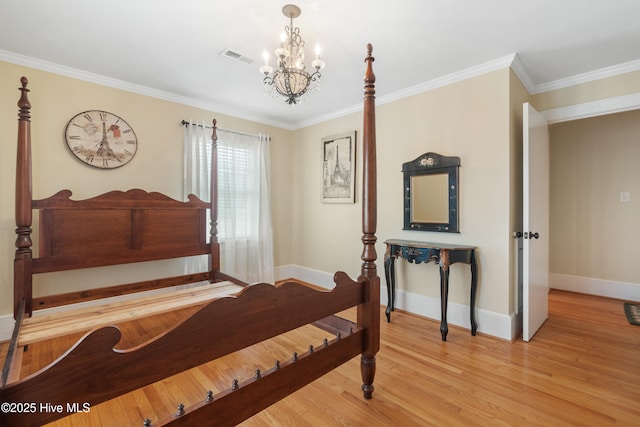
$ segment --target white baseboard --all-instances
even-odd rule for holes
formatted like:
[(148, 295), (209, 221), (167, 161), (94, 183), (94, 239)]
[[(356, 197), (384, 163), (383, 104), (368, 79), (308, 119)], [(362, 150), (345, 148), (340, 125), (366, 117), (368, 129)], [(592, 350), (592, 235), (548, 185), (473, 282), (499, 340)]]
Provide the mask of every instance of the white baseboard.
[(15, 322), (12, 314), (0, 315), (0, 341), (6, 341), (10, 340), (13, 332)]
[(555, 289), (613, 298), (632, 301), (640, 301), (640, 284), (624, 282), (619, 282), (601, 279), (583, 277), (553, 273), (549, 273), (549, 282), (550, 288)]
[(282, 280), (292, 278), (298, 279), (327, 289), (332, 289), (335, 285), (333, 278), (333, 274), (296, 265), (286, 265), (286, 266), (275, 267), (275, 276), (276, 280)]
[[(477, 332), (489, 335), (506, 340), (512, 341), (516, 338), (514, 335), (517, 329), (515, 325), (516, 319), (515, 313), (511, 316), (493, 312), (487, 310), (476, 308), (476, 320), (478, 327)], [(396, 289), (396, 309), (403, 310), (418, 315), (433, 319), (440, 320), (441, 318), (440, 298), (429, 297)], [(447, 320), (449, 325), (455, 325), (471, 330), (469, 305), (448, 301)], [(381, 286), (381, 304), (387, 305), (387, 290), (386, 286)], [(393, 312), (390, 319), (393, 323)]]
[[(519, 331), (516, 314), (506, 315), (476, 308), (476, 319), (478, 326), (478, 332), (494, 336), (506, 340), (513, 341)], [(396, 309), (405, 311), (422, 316), (438, 320), (441, 318), (440, 305), (440, 299), (421, 295), (400, 290), (396, 290)], [(294, 265), (288, 265), (276, 268), (276, 279), (296, 278), (325, 288), (334, 287), (333, 274)], [(449, 324), (459, 326), (470, 329), (470, 314), (468, 305), (449, 302), (448, 307), (447, 319)], [(387, 289), (382, 278), (381, 293), (381, 304), (387, 305)], [(393, 313), (390, 318), (393, 320)]]
[[(517, 314), (507, 315), (476, 308), (476, 318), (478, 325), (478, 332), (506, 340), (512, 341), (516, 338), (515, 334), (519, 331)], [(405, 311), (422, 316), (438, 320), (440, 319), (440, 299), (403, 291), (398, 289), (396, 293), (396, 308)], [(276, 266), (275, 273), (276, 280), (294, 278), (329, 289), (334, 287), (333, 274), (296, 265)], [(470, 329), (469, 306), (449, 301), (448, 308), (448, 324)], [(13, 330), (14, 320), (11, 314), (0, 316), (0, 341), (9, 340)], [(625, 297), (622, 299), (640, 300), (640, 285), (636, 286), (627, 283), (627, 293), (636, 297)], [(381, 304), (387, 305), (387, 290), (383, 279), (381, 287)], [(589, 293), (582, 289), (578, 292)], [(393, 313), (391, 317), (393, 322)]]

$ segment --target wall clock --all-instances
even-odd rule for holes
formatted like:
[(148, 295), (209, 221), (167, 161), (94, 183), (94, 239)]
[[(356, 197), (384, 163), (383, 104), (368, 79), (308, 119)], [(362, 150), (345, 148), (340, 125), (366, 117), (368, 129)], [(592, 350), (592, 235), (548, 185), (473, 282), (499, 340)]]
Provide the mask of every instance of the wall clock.
[(75, 115), (68, 123), (65, 130), (65, 140), (71, 152), (81, 161), (93, 167), (104, 169), (113, 169), (123, 166), (133, 158), (137, 150), (137, 138), (131, 126), (122, 118), (109, 112), (97, 110), (90, 110)]

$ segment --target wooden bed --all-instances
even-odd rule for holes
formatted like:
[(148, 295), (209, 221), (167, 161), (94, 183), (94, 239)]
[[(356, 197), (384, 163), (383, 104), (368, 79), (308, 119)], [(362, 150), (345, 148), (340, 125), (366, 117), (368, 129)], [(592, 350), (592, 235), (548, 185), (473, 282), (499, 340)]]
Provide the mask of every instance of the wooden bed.
[[(253, 377), (234, 381), (227, 389), (180, 410), (168, 419), (145, 420), (143, 425), (236, 425), (359, 354), (364, 398), (372, 398), (380, 329), (379, 279), (376, 268), (376, 192), (375, 79), (372, 69), (372, 46), (367, 46), (364, 92), (362, 222), (361, 274), (356, 281), (337, 271), (333, 290), (317, 290), (291, 281), (280, 285), (242, 283), (220, 271), (217, 225), (217, 187), (212, 183), (211, 205), (191, 195), (186, 203), (142, 190), (114, 191), (86, 200), (73, 200), (71, 191), (63, 190), (46, 199), (32, 200), (30, 106), (26, 77), (21, 78), (16, 179), (16, 248), (14, 266), (14, 294), (15, 328), (2, 372), (0, 426), (38, 426), (69, 415), (69, 404), (95, 405), (310, 323), (329, 332), (331, 337), (313, 347), (298, 349), (293, 358), (264, 368)], [(42, 297), (31, 295), (34, 274), (184, 257), (206, 254), (210, 260), (207, 272)], [(122, 336), (116, 324), (141, 317), (159, 314), (191, 306), (195, 312), (171, 329), (150, 340), (125, 350), (115, 348)], [(72, 332), (85, 335), (51, 364), (28, 376), (20, 375), (21, 363), (30, 346), (42, 340), (55, 340)], [(36, 310), (90, 300), (101, 305), (70, 309), (39, 316)], [(35, 209), (39, 223), (39, 256), (32, 255), (32, 218)], [(161, 289), (167, 290), (110, 303), (101, 298)], [(349, 307), (357, 307), (357, 322), (350, 322), (335, 315)], [(214, 119), (212, 177), (216, 176), (216, 123)], [(211, 210), (211, 236), (206, 236), (206, 210)], [(194, 287), (175, 286), (201, 282), (205, 283)]]

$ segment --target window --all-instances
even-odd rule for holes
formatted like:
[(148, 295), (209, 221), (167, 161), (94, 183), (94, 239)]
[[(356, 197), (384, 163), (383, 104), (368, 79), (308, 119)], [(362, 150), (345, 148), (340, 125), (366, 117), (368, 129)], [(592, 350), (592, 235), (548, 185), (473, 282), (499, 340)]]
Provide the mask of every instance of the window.
[[(265, 135), (249, 135), (218, 129), (217, 160), (218, 219), (217, 230), (218, 240), (221, 244), (221, 265), (224, 272), (249, 282), (262, 282), (273, 283), (274, 270), (273, 263), (273, 245), (269, 190), (270, 176), (269, 156), (270, 146), (269, 137)], [(184, 138), (185, 144), (185, 194), (195, 194), (203, 200), (209, 200), (212, 149), (210, 128), (205, 130), (203, 126), (186, 126)]]
[[(253, 223), (252, 218), (258, 210), (259, 192), (259, 187), (251, 182), (251, 154), (247, 148), (226, 146), (221, 142), (218, 146), (218, 203), (219, 217), (218, 236), (220, 241), (233, 237), (237, 240), (247, 239), (254, 234), (252, 228)], [(209, 147), (209, 159), (212, 151)]]

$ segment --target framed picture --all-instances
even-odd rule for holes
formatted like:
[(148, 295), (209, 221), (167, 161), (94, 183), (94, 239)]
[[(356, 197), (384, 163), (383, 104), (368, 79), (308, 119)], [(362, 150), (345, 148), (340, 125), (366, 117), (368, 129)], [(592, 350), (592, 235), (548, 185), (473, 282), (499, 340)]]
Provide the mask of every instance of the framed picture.
[(326, 203), (355, 203), (356, 135), (356, 130), (328, 137), (322, 138), (322, 201)]

